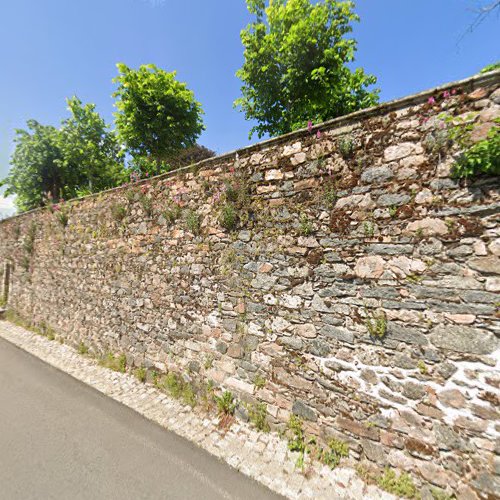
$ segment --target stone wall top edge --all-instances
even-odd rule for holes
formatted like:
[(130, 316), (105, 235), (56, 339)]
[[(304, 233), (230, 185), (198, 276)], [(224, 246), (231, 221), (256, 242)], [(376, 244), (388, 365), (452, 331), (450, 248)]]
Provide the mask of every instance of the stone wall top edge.
[[(371, 117), (378, 116), (411, 106), (423, 103), (429, 97), (438, 92), (454, 87), (468, 87), (469, 92), (480, 86), (489, 86), (500, 82), (500, 69), (490, 72), (443, 84), (424, 91), (393, 100), (318, 124), (313, 126), (313, 131), (320, 130), (325, 131), (343, 127)], [(145, 184), (172, 177), (221, 162), (242, 155), (272, 147), (304, 137), (310, 133), (308, 129), (304, 128), (293, 132), (269, 139), (204, 160), (160, 175), (139, 181), (136, 185)], [(122, 190), (127, 186), (119, 186), (114, 188), (71, 200), (71, 204)], [(37, 212), (45, 210), (44, 206), (0, 220), (0, 225), (13, 220), (31, 215)]]

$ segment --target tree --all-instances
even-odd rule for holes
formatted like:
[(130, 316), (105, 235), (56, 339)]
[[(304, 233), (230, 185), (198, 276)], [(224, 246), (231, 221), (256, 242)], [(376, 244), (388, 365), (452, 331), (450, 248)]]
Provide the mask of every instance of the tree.
[(62, 153), (62, 158), (59, 162), (60, 167), (65, 173), (65, 179), (73, 196), (96, 192), (111, 188), (125, 181), (125, 173), (123, 165), (123, 155), (115, 133), (108, 130), (108, 127), (103, 119), (95, 110), (95, 104), (82, 104), (81, 100), (75, 96), (67, 100), (68, 109), (71, 113), (70, 117), (62, 122), (59, 145)]
[(21, 212), (46, 205), (48, 198), (55, 202), (98, 191), (116, 186), (125, 180), (125, 173), (118, 143), (114, 133), (108, 131), (104, 121), (95, 110), (95, 105), (91, 104), (84, 105), (76, 96), (67, 101), (71, 116), (63, 121), (60, 128), (42, 125), (34, 120), (27, 121), (27, 130), (16, 130), (15, 149), (10, 161), (11, 167), (8, 175), (0, 184), (6, 186), (5, 196), (16, 195), (16, 206)]
[(270, 0), (267, 9), (265, 0), (247, 0), (248, 10), (257, 18), (241, 32), (245, 61), (237, 75), (243, 82), (242, 97), (235, 101), (235, 106), (240, 106), (247, 119), (255, 119), (259, 124), (251, 129), (250, 136), (257, 131), (259, 138), (266, 133), (276, 136), (305, 126), (309, 120), (323, 121), (374, 105), (378, 102), (378, 90), (368, 90), (377, 81), (373, 75), (367, 75), (360, 67), (353, 71), (348, 64), (353, 62), (357, 44), (356, 40), (345, 37), (352, 31), (351, 23), (360, 19), (353, 11), (354, 5), (352, 1), (324, 0), (314, 4), (309, 0)]
[(57, 197), (62, 190), (64, 183), (63, 176), (57, 162), (61, 159), (61, 151), (59, 147), (59, 132), (55, 127), (42, 125), (34, 120), (28, 120), (27, 125), (28, 130), (16, 129), (15, 142), (16, 146), (10, 162), (11, 167), (8, 175), (0, 184), (7, 186), (3, 196), (16, 195), (15, 204), (20, 211), (26, 211), (43, 205), (47, 193), (55, 193)]
[(187, 88), (186, 84), (176, 80), (176, 72), (168, 73), (152, 65), (143, 65), (137, 70), (131, 69), (124, 64), (118, 64), (119, 76), (112, 80), (119, 85), (113, 96), (118, 98), (116, 105), (118, 112), (114, 115), (119, 136), (126, 145), (136, 164), (140, 166), (144, 164), (144, 159), (158, 171), (165, 160), (174, 156), (183, 149), (194, 146), (204, 127), (201, 117), (203, 113), (200, 103), (195, 100), (194, 93)]

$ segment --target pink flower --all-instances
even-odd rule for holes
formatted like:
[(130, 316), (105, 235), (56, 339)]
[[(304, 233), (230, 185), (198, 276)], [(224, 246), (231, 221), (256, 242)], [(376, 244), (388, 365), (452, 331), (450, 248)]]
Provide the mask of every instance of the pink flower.
[(451, 92), (452, 95), (456, 95), (457, 91), (456, 89), (452, 89)]
[(321, 132), (319, 129), (316, 134), (316, 138), (319, 139), (321, 138)]
[(428, 104), (432, 104), (431, 105), (435, 104), (436, 101), (434, 97), (429, 97), (428, 102)]
[(308, 123), (307, 127), (310, 134), (312, 131), (313, 125), (311, 120), (309, 120)]
[(145, 177), (149, 177), (149, 172), (146, 172), (145, 175)]
[(443, 94), (443, 98), (446, 99), (450, 97), (451, 95), (449, 91), (444, 91)]
[(235, 172), (235, 168), (234, 167), (230, 167), (229, 171), (231, 172), (229, 173), (234, 173)]

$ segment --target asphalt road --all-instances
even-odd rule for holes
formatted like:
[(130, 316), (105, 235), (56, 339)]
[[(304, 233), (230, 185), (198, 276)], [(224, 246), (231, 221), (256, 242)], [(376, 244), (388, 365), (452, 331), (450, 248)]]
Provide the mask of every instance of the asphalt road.
[(281, 498), (218, 460), (186, 440), (153, 424), (131, 410), (44, 363), (0, 338), (0, 499), (4, 500), (147, 499), (276, 499)]

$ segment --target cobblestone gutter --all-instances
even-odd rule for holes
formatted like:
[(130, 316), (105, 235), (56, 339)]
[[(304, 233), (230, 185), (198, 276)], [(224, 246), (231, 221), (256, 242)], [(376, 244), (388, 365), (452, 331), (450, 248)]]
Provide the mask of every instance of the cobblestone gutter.
[(274, 434), (259, 433), (243, 422), (236, 423), (227, 431), (220, 431), (218, 418), (190, 408), (169, 397), (152, 386), (140, 382), (131, 375), (118, 373), (98, 365), (96, 361), (79, 354), (72, 348), (46, 338), (5, 321), (0, 321), (0, 337), (25, 350), (36, 357), (128, 407), (161, 426), (193, 442), (246, 475), (257, 480), (274, 491), (291, 499), (379, 499), (390, 500), (396, 498), (372, 485), (366, 485), (356, 474), (352, 468), (340, 467), (332, 471), (328, 467), (315, 464), (308, 466), (307, 478), (296, 466), (297, 454), (288, 451), (286, 442)]

